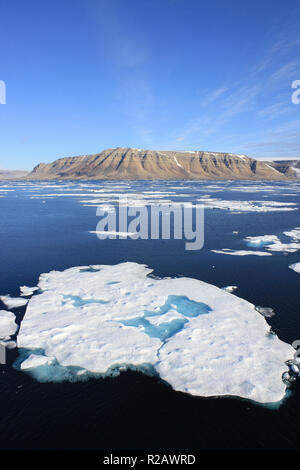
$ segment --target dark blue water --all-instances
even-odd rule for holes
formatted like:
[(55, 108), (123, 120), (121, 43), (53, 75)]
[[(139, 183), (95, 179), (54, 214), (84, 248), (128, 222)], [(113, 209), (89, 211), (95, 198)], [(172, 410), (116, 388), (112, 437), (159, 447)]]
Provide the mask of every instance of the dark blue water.
[[(239, 289), (234, 293), (254, 304), (273, 308), (277, 315), (267, 320), (280, 339), (289, 343), (300, 338), (300, 275), (287, 268), (290, 264), (300, 262), (300, 252), (286, 254), (276, 253), (269, 257), (220, 255), (210, 251), (217, 249), (249, 249), (243, 240), (247, 236), (276, 235), (285, 240), (281, 233), (300, 226), (299, 211), (254, 213), (244, 212), (238, 214), (228, 210), (205, 209), (205, 245), (201, 251), (185, 251), (185, 240), (100, 240), (88, 231), (94, 231), (97, 225), (96, 208), (85, 205), (102, 196), (91, 191), (103, 188), (116, 194), (164, 191), (176, 193), (162, 196), (175, 201), (195, 201), (203, 195), (229, 200), (250, 200), (300, 203), (300, 187), (298, 183), (190, 182), (138, 182), (126, 183), (119, 189), (120, 182), (38, 183), (10, 183), (1, 185), (0, 189), (13, 189), (8, 192), (0, 192), (1, 223), (0, 228), (0, 290), (2, 294), (19, 295), (19, 285), (36, 286), (40, 274), (52, 270), (63, 270), (72, 266), (96, 264), (114, 264), (126, 261), (132, 261), (145, 264), (154, 269), (154, 275), (175, 277), (184, 276), (200, 279), (218, 286), (236, 285)], [(149, 377), (137, 372), (123, 372), (116, 378), (92, 379), (84, 383), (41, 383), (10, 367), (18, 352), (11, 351), (7, 366), (0, 366), (0, 448), (7, 449), (293, 449), (299, 448), (300, 419), (299, 382), (293, 388), (293, 395), (277, 410), (268, 409), (250, 402), (232, 398), (203, 399), (176, 392), (154, 377)], [(19, 322), (22, 318), (24, 309), (15, 310)]]

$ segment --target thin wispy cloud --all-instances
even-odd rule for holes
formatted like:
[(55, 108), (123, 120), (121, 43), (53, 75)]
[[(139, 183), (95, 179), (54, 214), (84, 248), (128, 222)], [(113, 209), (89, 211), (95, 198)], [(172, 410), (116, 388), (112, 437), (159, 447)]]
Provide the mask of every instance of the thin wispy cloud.
[(285, 64), (273, 73), (271, 75), (268, 80), (274, 81), (276, 80), (291, 79), (293, 78), (293, 74), (299, 70), (300, 61), (296, 60)]
[(202, 106), (204, 107), (212, 103), (222, 96), (227, 90), (227, 88), (225, 87), (221, 87), (208, 94), (207, 97), (202, 100)]

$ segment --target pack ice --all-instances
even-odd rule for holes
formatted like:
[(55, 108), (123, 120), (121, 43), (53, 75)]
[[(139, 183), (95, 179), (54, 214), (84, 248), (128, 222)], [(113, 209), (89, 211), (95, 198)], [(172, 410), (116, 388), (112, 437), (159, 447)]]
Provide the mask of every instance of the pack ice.
[(112, 266), (97, 265), (71, 268), (61, 272), (53, 271), (41, 275), (38, 284), (39, 289), (29, 301), (17, 339), (20, 355), (15, 366), (30, 373), (40, 381), (71, 380), (81, 380), (85, 377), (112, 374), (124, 367), (140, 369), (147, 373), (156, 373), (176, 390), (199, 396), (212, 396), (229, 395), (242, 397), (263, 403), (280, 401), (285, 396), (286, 386), (282, 380), (282, 374), (287, 368), (285, 361), (293, 357), (295, 350), (270, 332), (270, 328), (264, 317), (257, 312), (252, 304), (224, 290), (198, 280), (189, 278), (157, 278), (149, 276), (153, 271), (144, 265), (127, 262)]

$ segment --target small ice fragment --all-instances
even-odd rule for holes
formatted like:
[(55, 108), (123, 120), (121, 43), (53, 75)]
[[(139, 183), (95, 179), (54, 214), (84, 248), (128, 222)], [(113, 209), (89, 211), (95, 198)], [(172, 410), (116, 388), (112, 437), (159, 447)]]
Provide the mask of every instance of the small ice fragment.
[(295, 272), (300, 273), (300, 261), (299, 263), (295, 263), (289, 266), (289, 268), (295, 271)]
[(275, 315), (275, 313), (273, 309), (269, 307), (265, 307), (257, 306), (254, 308), (263, 316), (267, 318), (271, 317)]
[(9, 295), (5, 295), (7, 296), (0, 296), (0, 300), (10, 309), (24, 306), (28, 303), (28, 299), (24, 299), (20, 297), (12, 297)]
[(33, 287), (21, 286), (20, 289), (21, 294), (19, 295), (24, 296), (29, 296), (33, 294), (34, 292), (38, 290), (38, 287)]
[(225, 286), (227, 287), (223, 287), (222, 289), (230, 293), (234, 292), (238, 287), (236, 286)]

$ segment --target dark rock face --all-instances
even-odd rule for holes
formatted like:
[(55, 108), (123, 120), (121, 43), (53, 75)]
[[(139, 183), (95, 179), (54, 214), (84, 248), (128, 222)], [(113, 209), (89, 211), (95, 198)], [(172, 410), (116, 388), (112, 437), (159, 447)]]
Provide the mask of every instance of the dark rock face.
[(27, 175), (25, 179), (130, 179), (134, 180), (165, 179), (180, 180), (189, 179), (193, 180), (212, 179), (254, 179), (283, 180), (289, 177), (269, 164), (245, 156), (226, 153), (143, 150), (131, 148), (115, 148), (105, 150), (98, 154), (74, 157), (61, 158), (49, 164), (41, 163), (35, 167), (33, 171)]

